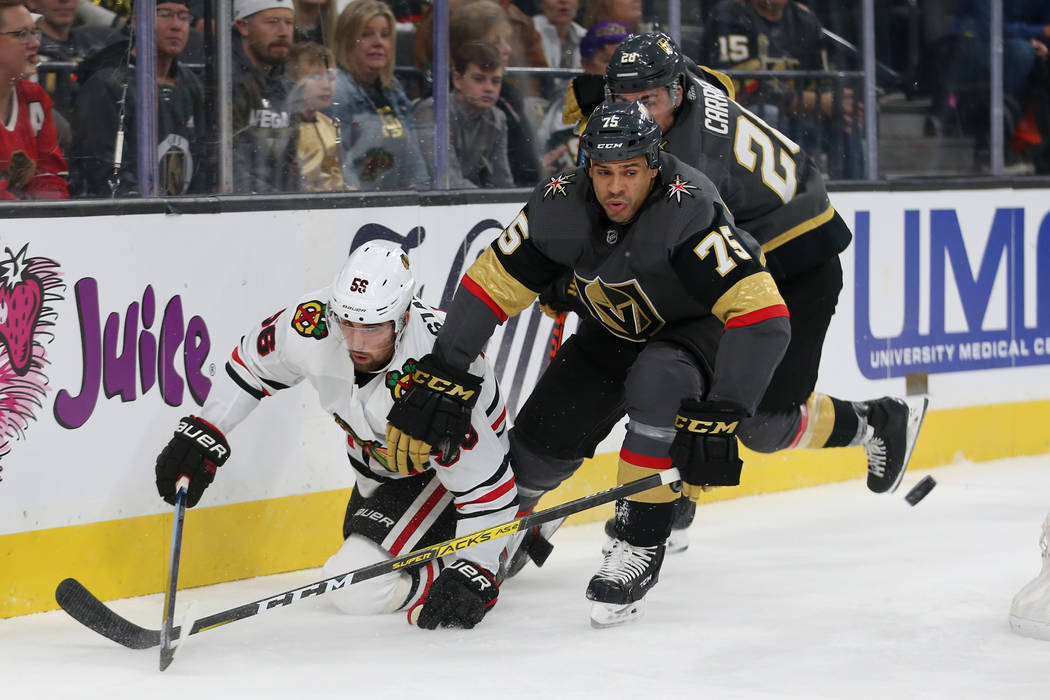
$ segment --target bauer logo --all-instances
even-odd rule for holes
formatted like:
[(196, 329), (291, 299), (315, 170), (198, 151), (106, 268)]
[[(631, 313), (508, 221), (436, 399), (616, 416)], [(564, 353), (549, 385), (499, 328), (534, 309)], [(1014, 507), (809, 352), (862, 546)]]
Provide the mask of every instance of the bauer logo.
[(1050, 213), (1033, 207), (986, 209), (975, 205), (954, 209), (902, 210), (897, 221), (888, 221), (881, 211), (857, 211), (855, 222), (855, 350), (860, 371), (871, 380), (915, 373), (938, 373), (1050, 364)]

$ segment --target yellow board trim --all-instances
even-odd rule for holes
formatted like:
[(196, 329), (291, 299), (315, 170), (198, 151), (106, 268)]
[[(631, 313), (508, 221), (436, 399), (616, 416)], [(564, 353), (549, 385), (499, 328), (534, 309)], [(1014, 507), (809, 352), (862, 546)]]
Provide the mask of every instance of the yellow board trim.
[[(159, 592), (163, 589), (171, 523), (170, 513), (0, 536), (0, 618), (55, 609), (54, 589), (67, 575), (78, 578), (104, 601)], [(340, 546), (342, 520), (350, 490), (344, 489), (227, 506), (190, 509), (186, 517), (180, 578), (180, 589), (319, 566)], [(964, 460), (984, 461), (1016, 456), (1050, 453), (1050, 435), (1043, 429), (1050, 420), (1050, 400), (932, 411), (927, 415), (910, 468), (925, 469)], [(742, 449), (744, 468), (740, 487), (714, 489), (699, 498), (703, 503), (865, 477), (865, 457), (861, 447), (820, 450), (787, 450), (766, 456)], [(574, 477), (543, 499), (540, 507), (548, 507), (615, 486), (619, 454), (611, 451), (586, 461)], [(612, 504), (570, 516), (569, 523), (593, 522), (611, 517)]]

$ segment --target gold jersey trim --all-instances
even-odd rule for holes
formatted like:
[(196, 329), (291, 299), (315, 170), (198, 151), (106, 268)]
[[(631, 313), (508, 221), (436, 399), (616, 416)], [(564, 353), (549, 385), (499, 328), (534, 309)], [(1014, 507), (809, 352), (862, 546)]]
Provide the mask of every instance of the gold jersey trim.
[(763, 252), (769, 252), (826, 223), (832, 219), (835, 213), (834, 205), (830, 205), (825, 211), (814, 217), (797, 225), (777, 236), (761, 246)]
[(739, 281), (723, 294), (713, 306), (712, 313), (724, 324), (736, 317), (776, 305), (786, 305), (771, 275), (766, 270), (751, 275)]
[(492, 249), (488, 247), (470, 267), (467, 272), (468, 276), (483, 289), (508, 317), (516, 315), (529, 306), (539, 294), (528, 288), (511, 275), (504, 267)]

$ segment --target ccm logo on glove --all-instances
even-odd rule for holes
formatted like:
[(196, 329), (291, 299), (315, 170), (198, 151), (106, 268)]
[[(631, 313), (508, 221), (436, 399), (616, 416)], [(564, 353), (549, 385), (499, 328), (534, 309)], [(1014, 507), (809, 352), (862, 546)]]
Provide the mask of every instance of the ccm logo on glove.
[(180, 421), (175, 430), (176, 433), (180, 433), (203, 448), (205, 452), (210, 455), (221, 464), (229, 455), (229, 450), (227, 446), (217, 441), (212, 435), (207, 432), (197, 424), (189, 424), (185, 418)]
[(447, 379), (433, 375), (421, 369), (417, 369), (413, 376), (413, 384), (417, 384), (422, 387), (435, 391), (464, 402), (468, 402), (475, 394), (477, 390), (471, 389), (467, 389), (462, 385), (452, 382)]
[(689, 432), (705, 434), (717, 434), (721, 433), (730, 434), (734, 434), (739, 424), (739, 420), (728, 422), (723, 421), (703, 420), (688, 417), (678, 414), (675, 419), (675, 428), (679, 430), (684, 430)]

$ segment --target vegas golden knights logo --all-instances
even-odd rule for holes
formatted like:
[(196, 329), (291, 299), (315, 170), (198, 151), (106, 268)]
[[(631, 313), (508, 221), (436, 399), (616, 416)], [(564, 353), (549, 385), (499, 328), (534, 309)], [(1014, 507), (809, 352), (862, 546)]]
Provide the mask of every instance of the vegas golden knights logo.
[(577, 286), (583, 290), (582, 298), (595, 318), (614, 334), (629, 341), (642, 342), (660, 330), (665, 323), (636, 280), (631, 280), (617, 284), (606, 284), (599, 277), (591, 281), (577, 279)]

